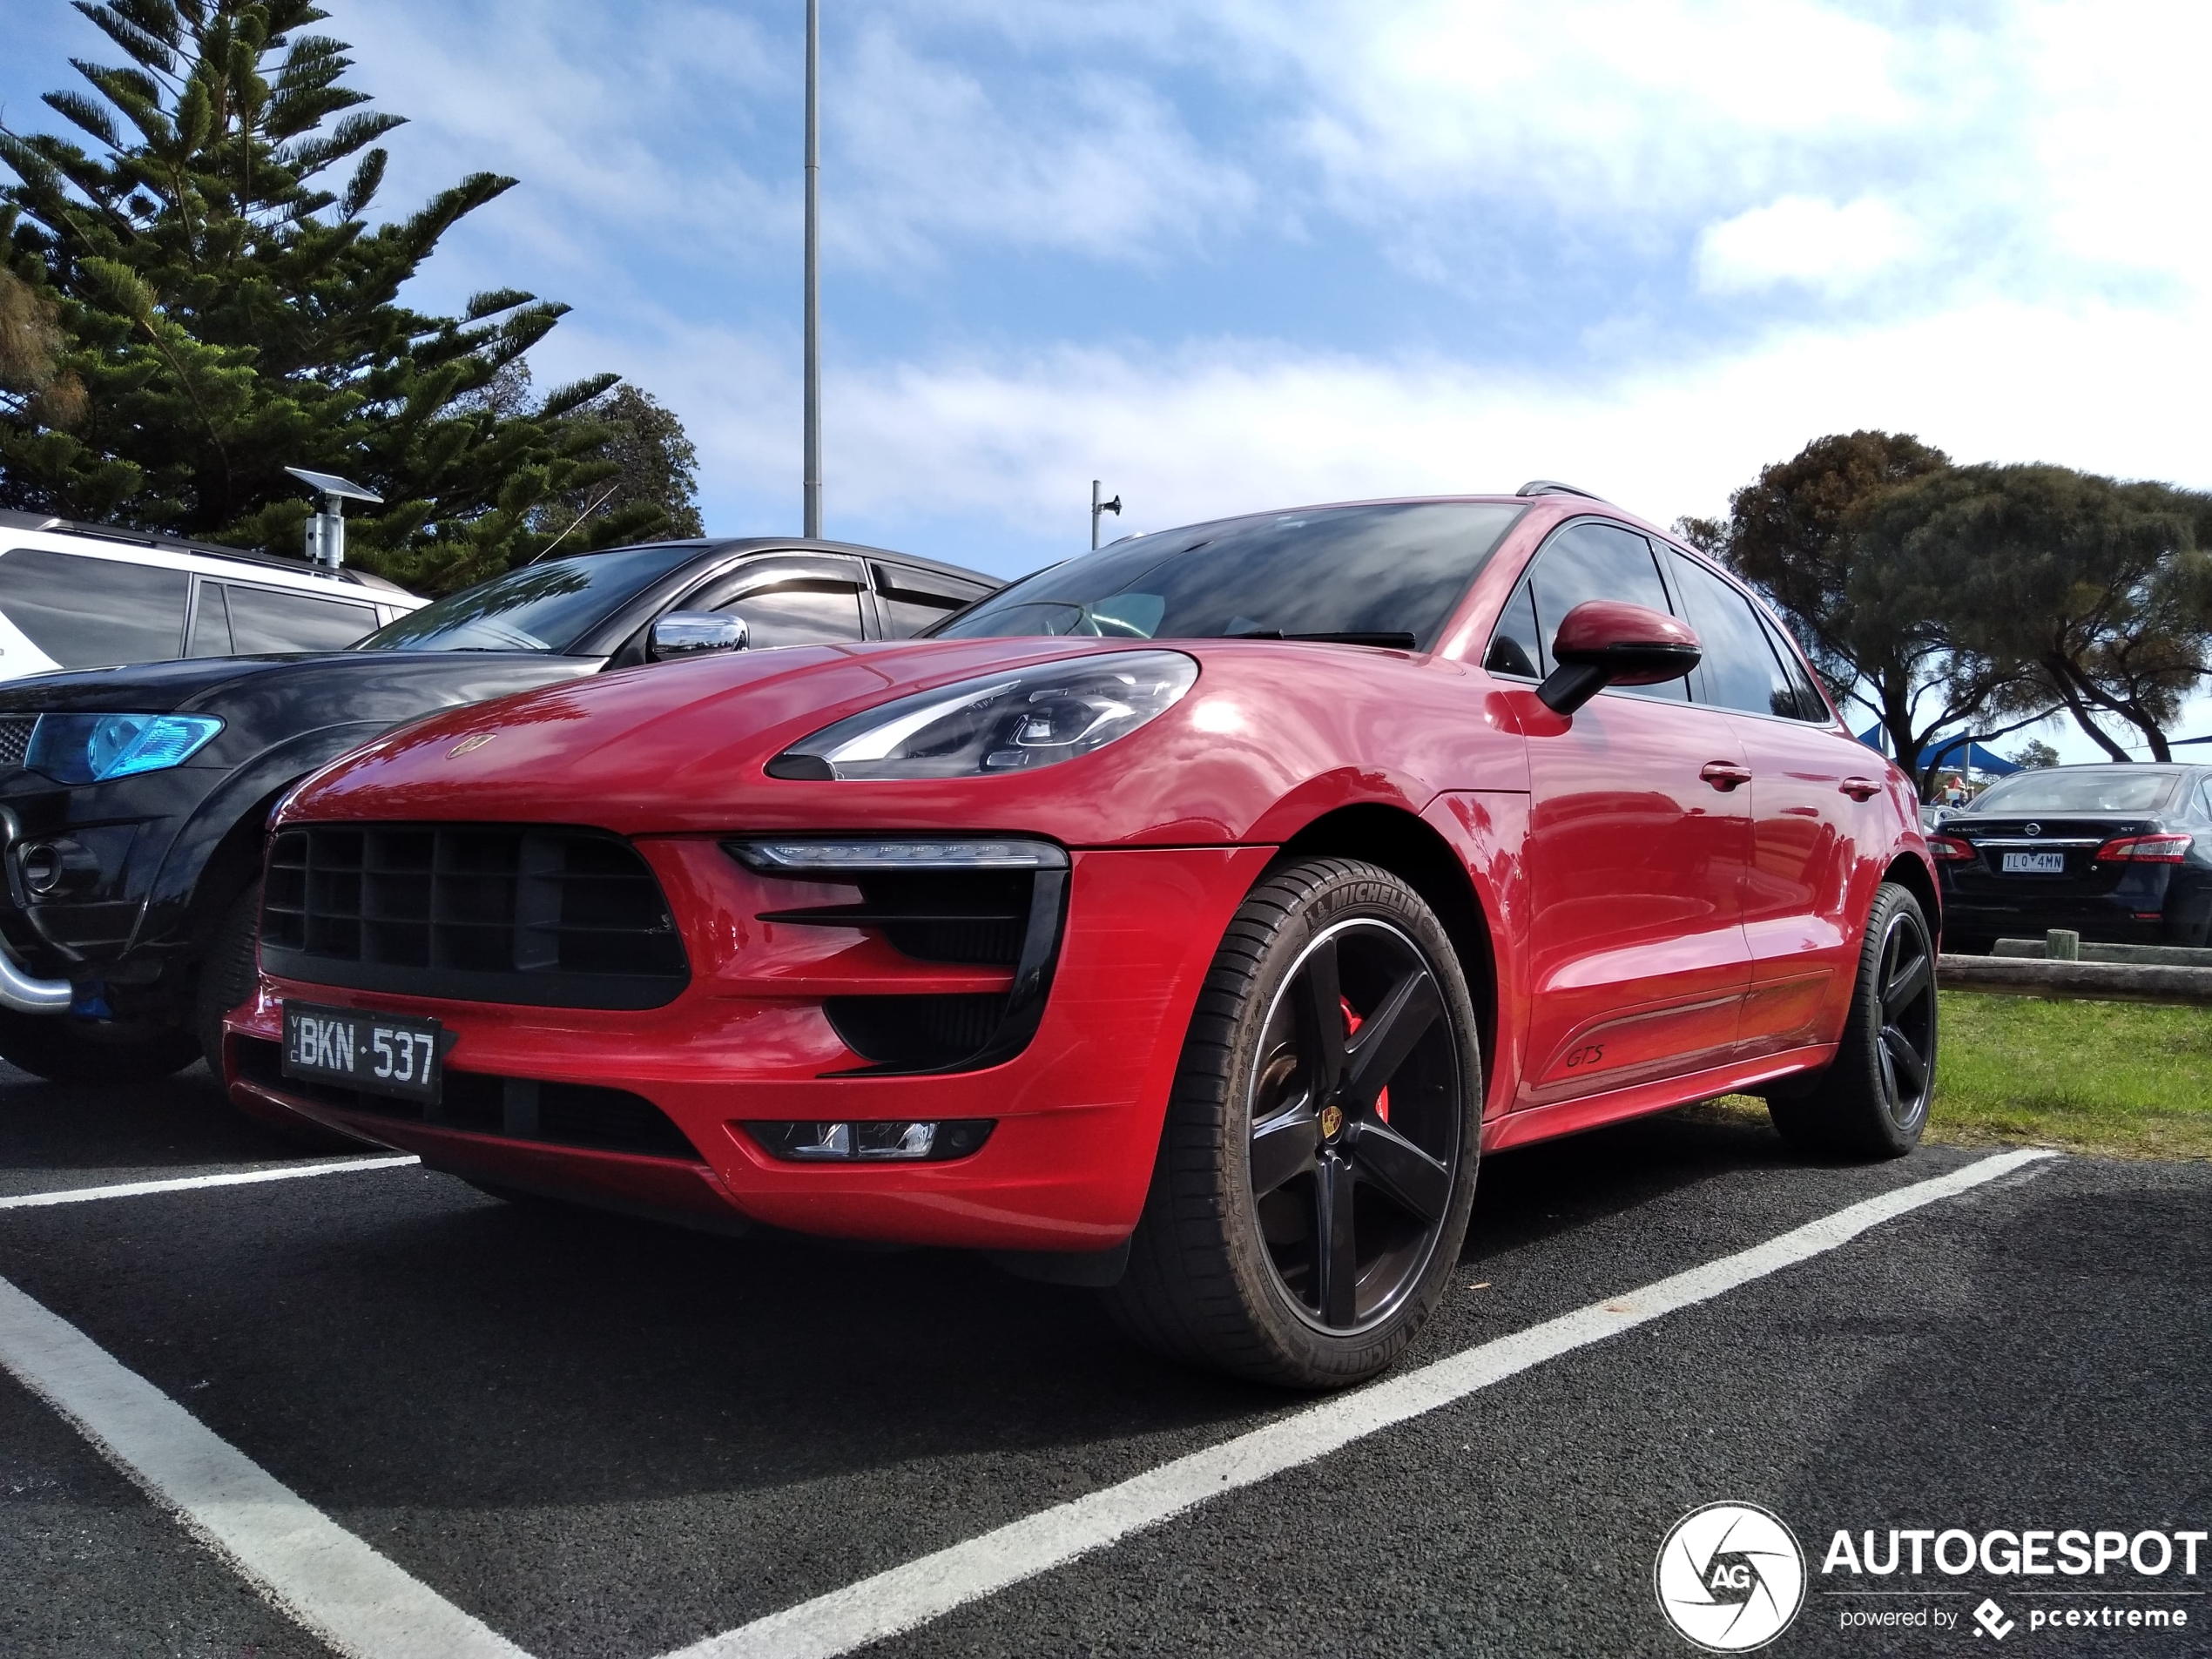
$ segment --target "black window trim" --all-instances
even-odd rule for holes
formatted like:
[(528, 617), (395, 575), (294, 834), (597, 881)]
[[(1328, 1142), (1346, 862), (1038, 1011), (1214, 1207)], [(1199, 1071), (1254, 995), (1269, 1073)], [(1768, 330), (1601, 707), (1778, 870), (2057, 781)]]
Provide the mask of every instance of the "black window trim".
[[(1486, 672), (1514, 683), (1541, 684), (1542, 658), (1548, 658), (1551, 642), (1541, 637), (1541, 618), (1537, 617), (1540, 679), (1532, 682), (1519, 675), (1503, 674), (1488, 667), (1489, 651), (1513, 599), (1530, 579), (1536, 564), (1556, 539), (1570, 529), (1588, 523), (1626, 532), (1645, 542), (1673, 617), (1687, 621), (1686, 609), (1668, 561), (1660, 551), (1675, 544), (1636, 525), (1596, 513), (1577, 514), (1555, 524), (1521, 566), (1485, 641), (1478, 663)], [(1635, 688), (1605, 686), (1599, 694), (1636, 698), (1642, 702), (1730, 712), (1706, 700), (1703, 691), (1703, 665), (1686, 677), (1690, 682), (1689, 697), (1678, 702), (1659, 698)]]
[[(1713, 560), (1696, 550), (1669, 541), (1662, 543), (1682, 556), (1692, 560), (1749, 601), (1757, 617), (1763, 623), (1770, 653), (1778, 639), (1794, 651), (1809, 680), (1820, 691), (1824, 707), (1831, 703), (1817, 673), (1788, 630), (1754, 591)], [(1817, 721), (1748, 709), (1726, 709), (1720, 711), (1782, 723), (1802, 729), (1832, 731), (1841, 723), (1841, 718), (1831, 706), (1826, 716)], [(1703, 688), (1704, 670), (1698, 668), (1696, 701), (1717, 710), (1720, 705), (1705, 701)], [(1787, 664), (1777, 664), (1787, 678)], [(1676, 613), (1688, 617), (1685, 610)]]

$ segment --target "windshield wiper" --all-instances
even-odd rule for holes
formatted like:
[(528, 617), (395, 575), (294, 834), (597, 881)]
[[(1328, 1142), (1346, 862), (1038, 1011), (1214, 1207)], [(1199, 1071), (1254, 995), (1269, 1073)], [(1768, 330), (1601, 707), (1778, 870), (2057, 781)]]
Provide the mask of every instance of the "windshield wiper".
[(1272, 629), (1247, 630), (1224, 637), (1347, 644), (1387, 649), (1416, 650), (1418, 636), (1409, 631), (1352, 631), (1288, 632)]

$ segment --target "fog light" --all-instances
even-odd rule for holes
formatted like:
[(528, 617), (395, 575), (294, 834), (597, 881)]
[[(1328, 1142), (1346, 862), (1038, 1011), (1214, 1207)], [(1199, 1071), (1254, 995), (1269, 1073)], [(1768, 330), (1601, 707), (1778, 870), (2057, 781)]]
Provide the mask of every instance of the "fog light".
[(91, 886), (99, 879), (98, 861), (91, 850), (72, 840), (65, 839), (55, 841), (31, 843), (17, 853), (17, 866), (25, 891), (35, 898), (44, 898)]
[(806, 1162), (936, 1162), (967, 1157), (980, 1150), (995, 1127), (995, 1120), (894, 1121), (877, 1122), (748, 1121), (742, 1127), (771, 1155), (783, 1160)]
[(64, 867), (62, 857), (57, 849), (50, 845), (41, 844), (26, 848), (20, 856), (20, 865), (25, 887), (35, 894), (42, 894), (51, 891), (60, 880)]

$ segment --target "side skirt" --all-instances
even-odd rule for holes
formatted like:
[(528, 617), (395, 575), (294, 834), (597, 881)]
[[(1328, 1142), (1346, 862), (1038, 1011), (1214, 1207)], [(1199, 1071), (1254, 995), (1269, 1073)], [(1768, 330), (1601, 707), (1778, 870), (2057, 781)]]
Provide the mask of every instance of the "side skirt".
[(1802, 1047), (1629, 1088), (1494, 1116), (1484, 1123), (1482, 1143), (1485, 1152), (1590, 1130), (1604, 1124), (1751, 1089), (1791, 1074), (1818, 1069), (1833, 1060), (1837, 1044)]

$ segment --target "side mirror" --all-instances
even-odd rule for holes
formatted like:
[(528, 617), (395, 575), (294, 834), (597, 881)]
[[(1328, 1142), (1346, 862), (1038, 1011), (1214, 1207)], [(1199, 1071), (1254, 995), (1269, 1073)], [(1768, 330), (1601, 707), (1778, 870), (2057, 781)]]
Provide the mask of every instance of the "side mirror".
[(1694, 631), (1681, 618), (1622, 601), (1591, 600), (1575, 606), (1562, 620), (1551, 649), (1556, 666), (1537, 688), (1537, 697), (1555, 713), (1569, 716), (1608, 685), (1655, 685), (1686, 676), (1698, 664), (1703, 649)]
[(702, 653), (742, 650), (749, 644), (749, 630), (744, 618), (725, 613), (671, 611), (653, 623), (649, 637), (648, 656), (652, 661)]

